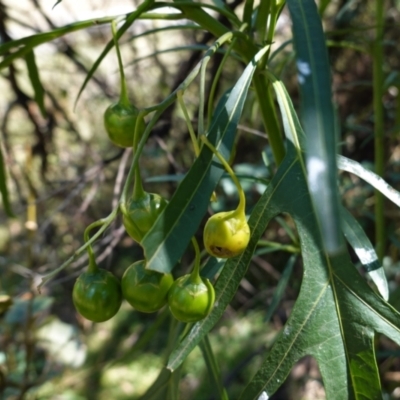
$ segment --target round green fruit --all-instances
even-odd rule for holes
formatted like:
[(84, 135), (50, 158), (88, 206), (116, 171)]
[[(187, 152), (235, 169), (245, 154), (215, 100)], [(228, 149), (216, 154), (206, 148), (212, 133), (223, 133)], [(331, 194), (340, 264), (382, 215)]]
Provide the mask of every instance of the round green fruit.
[[(105, 128), (110, 139), (115, 145), (122, 147), (132, 147), (133, 145), (136, 123), (138, 115), (138, 109), (132, 105), (127, 106), (119, 102), (110, 105), (106, 110), (104, 114), (104, 122)], [(145, 124), (143, 119), (140, 124), (140, 129), (139, 136), (145, 129)]]
[(190, 323), (196, 322), (206, 317), (210, 313), (215, 301), (215, 292), (214, 288), (207, 278), (202, 278), (197, 282), (195, 283), (190, 273), (176, 280), (170, 289), (168, 296), (168, 302), (170, 310), (174, 317), (181, 322)]
[(133, 307), (137, 310), (142, 312), (149, 313), (156, 312), (166, 304), (168, 292), (174, 280), (171, 274), (164, 274), (154, 271), (145, 269), (145, 261), (141, 260), (129, 266), (122, 277), (121, 284), (123, 296), (129, 303)]
[(74, 305), (77, 311), (85, 318), (94, 322), (103, 322), (113, 317), (118, 311), (121, 305), (122, 299), (121, 287), (117, 278), (110, 272), (103, 269), (98, 269), (93, 272), (88, 271), (81, 274), (77, 279), (74, 285), (72, 296)]

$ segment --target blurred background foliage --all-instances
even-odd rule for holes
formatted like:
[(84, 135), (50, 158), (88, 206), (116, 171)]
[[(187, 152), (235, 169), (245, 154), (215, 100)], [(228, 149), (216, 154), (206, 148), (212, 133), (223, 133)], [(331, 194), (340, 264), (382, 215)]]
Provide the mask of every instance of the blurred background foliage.
[[(103, 127), (102, 112), (119, 96), (119, 78), (116, 55), (112, 51), (102, 63), (75, 106), (76, 97), (88, 70), (111, 37), (109, 23), (69, 34), (37, 48), (35, 54), (45, 95), (46, 116), (42, 115), (36, 102), (25, 62), (19, 59), (0, 73), (0, 108), (1, 142), (8, 171), (12, 206), (17, 218), (8, 218), (0, 208), (0, 397), (7, 399), (138, 399), (153, 382), (166, 359), (169, 324), (168, 316), (155, 322), (155, 316), (136, 313), (125, 302), (116, 318), (101, 324), (93, 324), (80, 317), (73, 308), (71, 294), (75, 279), (86, 267), (87, 259), (84, 255), (45, 286), (39, 295), (36, 289), (42, 275), (62, 264), (83, 242), (83, 230), (90, 223), (108, 214), (118, 199), (124, 174), (129, 168), (130, 152), (114, 147), (109, 141)], [(264, 235), (265, 247), (254, 256), (247, 275), (223, 318), (209, 336), (229, 394), (234, 399), (262, 362), (261, 353), (269, 347), (289, 316), (298, 292), (302, 273), (301, 257), (297, 256), (293, 269), (289, 262), (299, 248), (291, 245), (296, 234), (292, 219), (281, 215), (273, 221)], [(333, 89), (339, 117), (341, 153), (372, 169), (374, 160), (371, 47), (374, 39), (374, 0), (333, 0), (320, 2), (332, 67)], [(120, 41), (131, 100), (140, 108), (160, 101), (176, 87), (200, 59), (202, 49), (212, 42), (212, 37), (184, 21), (143, 19), (134, 23)], [(131, 11), (138, 1), (83, 1), (79, 3), (64, 0), (54, 8), (54, 0), (0, 0), (0, 37), (2, 43), (85, 19), (122, 14)], [(192, 164), (194, 156), (183, 115), (178, 108), (171, 106), (156, 126), (145, 148), (140, 164), (146, 188), (170, 198), (182, 176)], [(385, 180), (400, 190), (400, 46), (400, 0), (385, 1), (384, 62)], [(275, 167), (258, 112), (254, 94), (250, 91), (240, 125), (234, 167), (243, 184), (250, 210), (263, 191)], [(125, 233), (118, 219), (95, 245), (99, 264), (121, 277), (127, 266), (141, 258), (141, 250)], [(356, 217), (372, 240), (374, 236), (373, 191), (369, 185), (347, 173), (340, 173), (340, 188), (345, 205)], [(314, 359), (306, 358), (298, 363), (274, 399), (323, 399), (325, 391)], [(391, 303), (400, 309), (399, 210), (388, 201), (385, 209), (388, 242), (384, 261), (391, 293)], [(183, 365), (181, 388), (181, 399), (216, 399), (200, 349), (196, 349)], [(388, 398), (400, 398), (400, 352), (388, 339), (380, 337), (376, 346), (383, 388)], [(289, 90), (294, 104), (299, 104), (293, 49), (289, 42), (274, 58), (271, 65)], [(222, 178), (214, 210), (228, 209), (237, 203), (236, 191), (229, 179)], [(234, 83), (245, 67), (238, 62), (230, 61), (224, 70), (218, 89), (220, 95)], [(285, 9), (279, 20), (274, 46), (275, 50), (291, 38), (290, 19)], [(184, 95), (188, 109), (194, 116), (198, 106), (198, 87), (196, 81)], [(223, 56), (218, 54), (211, 60), (208, 77), (214, 76)], [(177, 274), (188, 270), (192, 257), (190, 253), (181, 261)], [(243, 0), (234, 0), (227, 5), (240, 14), (243, 10)], [(266, 315), (275, 291), (279, 300), (272, 315)], [(146, 31), (167, 26), (180, 28), (146, 35)], [(283, 276), (290, 276), (287, 287), (276, 289)]]

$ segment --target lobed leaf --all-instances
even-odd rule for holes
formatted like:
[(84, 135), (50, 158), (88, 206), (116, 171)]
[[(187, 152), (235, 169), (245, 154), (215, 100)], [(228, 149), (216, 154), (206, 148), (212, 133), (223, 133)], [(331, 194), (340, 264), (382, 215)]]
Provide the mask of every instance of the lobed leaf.
[[(257, 399), (263, 392), (269, 396), (276, 391), (286, 378), (295, 362), (306, 355), (312, 355), (317, 359), (323, 379), (328, 399), (375, 398), (380, 395), (380, 386), (373, 345), (374, 332), (379, 331), (400, 344), (400, 314), (372, 290), (351, 263), (348, 253), (343, 250), (332, 257), (323, 251), (321, 229), (315, 215), (304, 172), (297, 159), (287, 170), (284, 177), (275, 188), (274, 194), (270, 200), (269, 207), (275, 208), (279, 212), (289, 213), (295, 221), (300, 238), (304, 267), (303, 279), (299, 296), (288, 321), (279, 337), (269, 352), (261, 368), (242, 394), (241, 399)], [(295, 152), (291, 151), (288, 156), (293, 157)]]

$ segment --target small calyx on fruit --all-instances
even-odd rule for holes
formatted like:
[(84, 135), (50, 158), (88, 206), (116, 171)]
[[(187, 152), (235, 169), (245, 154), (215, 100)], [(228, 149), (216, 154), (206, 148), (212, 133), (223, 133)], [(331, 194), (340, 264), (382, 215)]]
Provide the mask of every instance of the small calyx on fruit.
[(134, 195), (130, 200), (128, 200), (125, 206), (125, 210), (123, 213), (123, 224), (130, 237), (139, 243), (141, 243), (142, 239), (151, 228), (161, 212), (163, 211), (167, 204), (167, 201), (160, 195), (152, 193), (143, 192), (143, 196), (141, 196), (136, 200)]
[(219, 258), (230, 258), (242, 253), (246, 248), (248, 244), (250, 236), (250, 230), (244, 215), (239, 215), (235, 209), (234, 211), (222, 212), (215, 214), (207, 220), (204, 230), (204, 244), (208, 253)]
[(123, 296), (133, 308), (139, 311), (147, 313), (152, 313), (157, 311), (163, 307), (167, 301), (167, 294), (174, 280), (171, 274), (165, 274), (155, 271), (145, 269), (145, 261), (141, 260), (129, 266), (122, 277), (121, 284)]
[(103, 322), (113, 317), (118, 311), (121, 305), (122, 297), (120, 284), (117, 278), (111, 272), (98, 268), (95, 270), (89, 270), (81, 274), (77, 279), (74, 285), (72, 297), (75, 308), (85, 318), (94, 322)]
[[(80, 275), (77, 279), (74, 285), (72, 295), (74, 305), (77, 311), (85, 318), (94, 322), (103, 322), (113, 317), (118, 311), (122, 302), (122, 294), (120, 282), (112, 273), (97, 266), (91, 244), (87, 248), (89, 259), (89, 265), (88, 270)], [(93, 223), (86, 228), (84, 235), (85, 242), (87, 243), (89, 239), (89, 234), (90, 230), (102, 224), (101, 220)]]
[(216, 155), (231, 177), (237, 187), (239, 195), (239, 203), (237, 209), (232, 211), (222, 212), (215, 214), (209, 218), (205, 226), (203, 236), (204, 244), (207, 251), (210, 255), (220, 258), (230, 258), (241, 254), (246, 248), (250, 239), (250, 229), (245, 216), (245, 205), (246, 201), (244, 192), (235, 174), (227, 162), (212, 144), (208, 140), (205, 136), (201, 136), (201, 140)]
[(176, 280), (169, 291), (168, 298), (169, 307), (171, 312), (176, 319), (182, 322), (189, 323), (196, 322), (206, 317), (210, 312), (214, 304), (215, 298), (215, 292), (213, 287), (207, 278), (201, 278), (200, 281), (193, 281), (190, 273), (181, 277)]
[[(104, 125), (110, 140), (116, 145), (122, 147), (133, 147), (134, 134), (139, 112), (136, 107), (128, 102), (122, 102), (121, 100), (110, 105), (106, 110), (104, 114)], [(142, 133), (145, 128), (145, 124), (142, 118), (139, 122), (139, 129)]]
[(187, 323), (193, 323), (205, 318), (211, 311), (215, 301), (215, 291), (213, 286), (207, 278), (201, 277), (199, 273), (200, 267), (200, 254), (197, 242), (194, 237), (192, 240), (196, 252), (195, 265), (191, 274), (184, 275), (176, 280), (171, 287), (168, 294), (168, 302), (171, 313), (179, 321)]

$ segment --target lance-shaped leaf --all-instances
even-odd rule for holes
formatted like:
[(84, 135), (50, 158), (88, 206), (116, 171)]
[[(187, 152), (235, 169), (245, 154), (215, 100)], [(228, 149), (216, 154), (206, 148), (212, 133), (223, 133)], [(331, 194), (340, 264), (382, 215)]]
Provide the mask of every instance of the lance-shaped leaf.
[(396, 190), (387, 183), (383, 178), (371, 171), (365, 168), (359, 163), (355, 161), (339, 155), (337, 157), (338, 168), (340, 169), (354, 174), (370, 184), (372, 186), (379, 191), (386, 197), (399, 207), (400, 207), (400, 192)]
[(315, 0), (288, 0), (287, 2), (293, 23), (293, 30), (301, 98), (301, 116), (303, 128), (306, 134), (306, 161), (308, 173), (308, 182), (314, 206), (323, 234), (323, 243), (328, 252), (333, 254), (343, 246), (343, 242), (340, 228), (339, 205), (337, 187), (336, 150), (335, 120), (332, 99), (330, 69), (322, 26)]
[(5, 211), (8, 216), (13, 217), (14, 217), (14, 215), (11, 209), (11, 207), (9, 199), (9, 195), (7, 185), (7, 176), (4, 161), (2, 146), (0, 141), (0, 191), (3, 203), (3, 206)]
[[(168, 205), (143, 240), (142, 244), (147, 262), (147, 268), (163, 272), (169, 272), (180, 258), (185, 250), (206, 212), (212, 192), (224, 172), (224, 168), (207, 146), (203, 146), (199, 156), (176, 191)], [(216, 110), (208, 135), (209, 140), (213, 143), (223, 156), (228, 159), (230, 154), (250, 83), (258, 61), (268, 48), (263, 48), (246, 68), (227, 98), (221, 100)]]
[(360, 261), (367, 271), (367, 273), (375, 284), (383, 298), (387, 301), (389, 298), (389, 292), (388, 285), (384, 270), (378, 259), (376, 252), (372, 244), (360, 225), (350, 212), (343, 207), (341, 210), (342, 225), (343, 232), (347, 240), (357, 255)]
[(216, 297), (215, 302), (215, 306), (208, 316), (194, 325), (189, 333), (171, 354), (168, 363), (167, 368), (174, 370), (180, 365), (194, 348), (219, 320), (227, 306), (233, 298), (242, 279), (246, 273), (250, 262), (258, 242), (268, 223), (273, 217), (279, 213), (279, 209), (271, 201), (275, 194), (276, 189), (280, 187), (280, 182), (284, 179), (286, 172), (294, 161), (293, 157), (291, 158), (286, 157), (278, 171), (266, 190), (254, 208), (251, 214), (248, 222), (251, 233), (250, 241), (244, 253), (234, 258), (227, 260), (223, 269), (215, 285)]
[(295, 221), (300, 238), (304, 267), (303, 280), (299, 296), (288, 321), (260, 369), (242, 395), (242, 399), (257, 399), (264, 392), (268, 396), (275, 392), (286, 378), (295, 362), (306, 355), (313, 355), (318, 361), (328, 399), (371, 398), (380, 398), (380, 386), (373, 345), (374, 331), (379, 331), (400, 344), (400, 314), (374, 292), (350, 262), (349, 255), (344, 251), (334, 256), (330, 256), (323, 250), (322, 237), (320, 226), (313, 212), (313, 207), (305, 176), (299, 162), (295, 162), (285, 175), (270, 202), (270, 206), (278, 207), (280, 211), (289, 213)]
[(316, 216), (307, 180), (307, 172), (302, 163), (301, 143), (303, 134), (290, 100), (278, 81), (274, 81), (273, 85), (278, 97), (286, 133), (289, 139), (287, 156), (250, 216), (249, 225), (252, 233), (248, 248), (242, 255), (227, 261), (216, 284), (216, 305), (208, 317), (194, 325), (188, 334), (171, 354), (166, 368), (172, 371), (178, 367), (203, 337), (217, 322), (233, 297), (241, 279), (245, 274), (258, 241), (271, 218), (279, 213), (287, 213), (291, 215), (296, 225), (300, 239), (304, 268), (303, 279), (299, 296), (285, 327), (269, 352), (265, 361), (241, 396), (243, 400), (266, 399), (273, 394), (284, 381), (295, 363), (305, 355), (312, 355), (317, 359), (328, 399), (364, 399), (381, 398), (381, 389), (374, 351), (374, 332), (381, 332), (400, 345), (400, 314), (373, 291), (358, 272), (344, 248), (333, 256), (327, 253), (323, 241), (324, 233)]
[(43, 117), (46, 117), (46, 112), (44, 102), (44, 90), (40, 78), (35, 58), (35, 55), (33, 49), (26, 54), (25, 58), (28, 70), (28, 75), (34, 90), (34, 94), (35, 100), (39, 107)]

